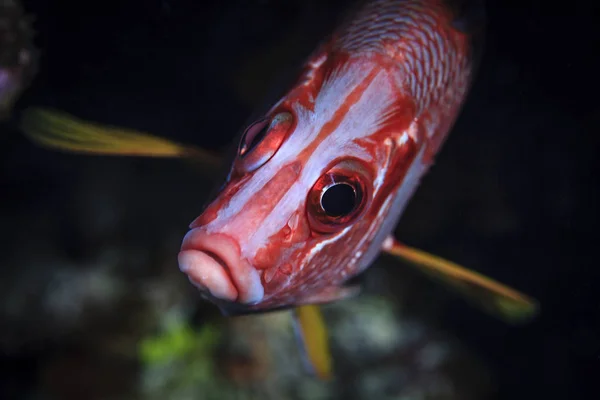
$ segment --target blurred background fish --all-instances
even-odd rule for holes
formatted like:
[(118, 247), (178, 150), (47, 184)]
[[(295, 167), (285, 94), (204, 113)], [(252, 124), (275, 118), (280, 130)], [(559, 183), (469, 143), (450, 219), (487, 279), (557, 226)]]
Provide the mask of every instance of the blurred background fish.
[(32, 21), (31, 16), (27, 15), (19, 3), (15, 0), (0, 0), (0, 121), (8, 118), (14, 103), (22, 92), (28, 87), (37, 70), (37, 52), (33, 44), (33, 31), (31, 25)]

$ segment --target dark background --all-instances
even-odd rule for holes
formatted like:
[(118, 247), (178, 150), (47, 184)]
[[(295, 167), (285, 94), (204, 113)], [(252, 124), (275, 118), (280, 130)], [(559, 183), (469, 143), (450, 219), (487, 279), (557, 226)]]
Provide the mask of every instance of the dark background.
[[(402, 239), (472, 266), (541, 300), (542, 314), (531, 324), (513, 328), (482, 315), (450, 296), (440, 324), (493, 366), (498, 380), (498, 398), (599, 398), (600, 358), (600, 302), (596, 236), (598, 217), (597, 152), (600, 142), (600, 27), (600, 7), (591, 2), (487, 1), (488, 22), (485, 51), (481, 68), (469, 100), (437, 163), (409, 207), (398, 229)], [(330, 28), (347, 4), (343, 1), (188, 1), (131, 0), (125, 1), (26, 1), (23, 7), (35, 16), (36, 44), (41, 51), (38, 76), (19, 102), (14, 114), (31, 105), (51, 106), (91, 120), (139, 129), (185, 142), (218, 149), (228, 144), (256, 107), (260, 106), (274, 76), (297, 65)], [(14, 120), (5, 125), (0, 152), (3, 159), (0, 180), (3, 260), (12, 266), (28, 248), (39, 212), (73, 214), (72, 187), (101, 174), (118, 176), (119, 161), (104, 161), (92, 167), (78, 156), (50, 152), (35, 147), (17, 133)], [(25, 393), (39, 381), (39, 367), (44, 359), (63, 348), (59, 341), (41, 341), (42, 345), (16, 350), (0, 358), (0, 393)], [(141, 203), (139, 214), (127, 216), (135, 226), (170, 218), (163, 205), (188, 193), (174, 192), (157, 177), (155, 191), (121, 200)], [(76, 260), (100, 245), (73, 226), (74, 215), (61, 222), (58, 236), (65, 253)], [(152, 172), (175, 168), (167, 161), (139, 160), (135, 164), (152, 183)], [(176, 218), (185, 225), (195, 217), (200, 206), (189, 199)], [(161, 240), (133, 230), (125, 235), (130, 240)], [(19, 325), (28, 335), (41, 327), (34, 323)], [(3, 283), (17, 278), (4, 267)], [(5, 336), (13, 329), (7, 320), (1, 322)], [(191, 186), (201, 185), (182, 175), (181, 180)], [(95, 169), (91, 176), (77, 165)]]

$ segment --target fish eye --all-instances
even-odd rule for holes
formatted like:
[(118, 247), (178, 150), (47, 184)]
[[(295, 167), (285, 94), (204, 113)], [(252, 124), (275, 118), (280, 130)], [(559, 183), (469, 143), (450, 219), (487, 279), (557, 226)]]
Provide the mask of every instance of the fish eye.
[(249, 126), (244, 133), (242, 137), (240, 145), (239, 154), (242, 157), (252, 150), (264, 137), (268, 130), (269, 126), (269, 120), (266, 118), (262, 118)]
[(360, 193), (358, 193), (355, 187), (345, 181), (340, 183), (336, 183), (324, 189), (321, 196), (321, 207), (326, 214), (331, 217), (336, 218), (342, 217), (351, 213), (360, 202)]
[(292, 126), (293, 120), (292, 114), (288, 112), (282, 112), (277, 114), (272, 118), (264, 117), (250, 125), (243, 134), (239, 147), (238, 152), (237, 168), (239, 172), (246, 173), (254, 171), (271, 159), (277, 151), (287, 136)]
[(346, 226), (360, 216), (365, 208), (369, 194), (368, 184), (370, 175), (366, 167), (356, 160), (346, 160), (336, 165), (319, 178), (310, 190), (307, 200), (307, 214), (312, 230), (321, 233), (332, 233)]

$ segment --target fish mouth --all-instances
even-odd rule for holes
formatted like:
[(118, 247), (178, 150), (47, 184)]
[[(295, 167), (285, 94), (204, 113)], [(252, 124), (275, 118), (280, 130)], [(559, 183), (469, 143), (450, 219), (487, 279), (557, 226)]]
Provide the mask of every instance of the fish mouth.
[(257, 270), (241, 256), (240, 248), (236, 241), (229, 236), (221, 233), (208, 233), (202, 228), (193, 228), (184, 237), (178, 257), (179, 267), (181, 271), (188, 275), (190, 282), (204, 292), (208, 292), (216, 299), (248, 305), (258, 303), (264, 296), (264, 288)]

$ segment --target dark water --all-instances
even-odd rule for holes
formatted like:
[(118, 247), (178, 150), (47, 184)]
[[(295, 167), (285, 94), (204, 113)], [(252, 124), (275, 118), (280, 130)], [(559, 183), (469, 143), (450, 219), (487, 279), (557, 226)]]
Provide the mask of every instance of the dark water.
[[(476, 268), (541, 300), (542, 314), (531, 324), (514, 328), (483, 315), (452, 296), (431, 290), (446, 303), (436, 326), (465, 345), (492, 369), (495, 383), (490, 398), (549, 398), (594, 399), (600, 395), (595, 378), (600, 377), (600, 274), (595, 249), (599, 196), (597, 172), (600, 131), (600, 52), (599, 5), (583, 1), (554, 4), (541, 1), (488, 1), (488, 22), (485, 51), (477, 81), (460, 118), (437, 163), (411, 203), (398, 229), (405, 240)], [(16, 113), (30, 105), (52, 106), (88, 119), (137, 129), (219, 150), (228, 144), (254, 110), (262, 104), (274, 75), (294, 67), (316, 44), (347, 4), (343, 1), (130, 1), (91, 2), (25, 1), (24, 8), (35, 16), (36, 44), (41, 50), (39, 74), (17, 105)], [(52, 264), (43, 262), (45, 256), (68, 260), (74, 270), (107, 247), (124, 243), (137, 250), (175, 240), (201, 208), (195, 199), (209, 183), (171, 161), (96, 159), (50, 152), (30, 145), (9, 122), (2, 127), (0, 188), (2, 211), (0, 283), (14, 312), (1, 314), (0, 398), (67, 398), (74, 393), (86, 393), (92, 398), (126, 398), (133, 375), (107, 373), (112, 363), (89, 351), (103, 334), (111, 342), (113, 325), (126, 332), (136, 331), (139, 325), (83, 312), (85, 323), (46, 320), (39, 308), (47, 301), (37, 290), (52, 274)], [(161, 268), (138, 261), (127, 274), (137, 279)], [(144, 225), (168, 226), (175, 238), (164, 239), (159, 233), (142, 229)], [(127, 299), (125, 306), (107, 314), (123, 313), (135, 299)], [(80, 392), (61, 389), (77, 380)], [(201, 306), (199, 314), (215, 315), (210, 306)], [(40, 256), (38, 264), (30, 260), (32, 251)], [(133, 371), (133, 365), (118, 370)]]

